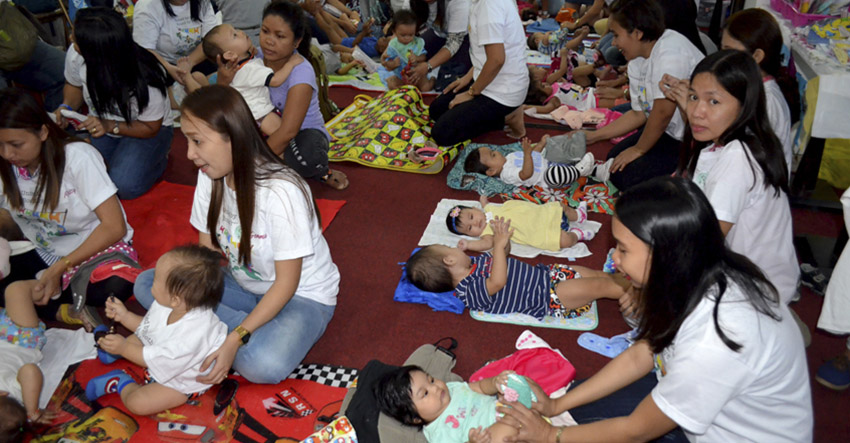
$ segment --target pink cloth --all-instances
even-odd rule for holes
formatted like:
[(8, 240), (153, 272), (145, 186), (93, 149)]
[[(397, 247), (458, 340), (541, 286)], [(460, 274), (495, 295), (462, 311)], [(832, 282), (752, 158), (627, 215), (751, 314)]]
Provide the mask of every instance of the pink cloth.
[[(603, 120), (599, 123), (598, 123), (596, 128), (599, 129), (610, 124), (622, 115), (622, 113), (614, 111), (604, 108), (598, 108), (594, 110), (601, 112), (604, 116)], [(612, 138), (611, 141), (612, 143), (616, 144), (637, 131), (635, 129), (627, 134), (619, 137)]]
[(496, 376), (506, 370), (512, 370), (535, 381), (548, 396), (567, 385), (575, 378), (576, 370), (573, 365), (558, 353), (549, 348), (542, 347), (530, 349), (521, 349), (506, 357), (491, 363), (473, 373), (468, 382), (473, 382)]

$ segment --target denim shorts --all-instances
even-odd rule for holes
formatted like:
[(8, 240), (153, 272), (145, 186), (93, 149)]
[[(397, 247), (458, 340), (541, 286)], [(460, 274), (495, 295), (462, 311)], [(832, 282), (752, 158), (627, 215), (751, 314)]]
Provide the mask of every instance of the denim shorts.
[(45, 325), (41, 320), (36, 328), (25, 328), (17, 326), (6, 314), (6, 310), (0, 307), (0, 336), (4, 340), (12, 344), (31, 349), (41, 350), (46, 342), (45, 334)]

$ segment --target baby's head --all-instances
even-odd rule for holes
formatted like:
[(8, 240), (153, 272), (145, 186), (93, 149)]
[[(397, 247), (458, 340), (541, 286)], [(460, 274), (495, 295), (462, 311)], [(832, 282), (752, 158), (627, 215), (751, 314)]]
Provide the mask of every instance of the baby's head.
[(438, 293), (453, 291), (455, 284), (452, 273), (453, 267), (462, 268), (469, 268), (470, 258), (461, 249), (440, 245), (431, 245), (422, 248), (410, 257), (405, 266), (407, 279), (422, 291)]
[(451, 396), (444, 381), (436, 379), (425, 373), (423, 369), (417, 366), (410, 365), (402, 367), (385, 375), (374, 387), (374, 392), (380, 411), (406, 425), (420, 427), (437, 419), (451, 402)]
[[(529, 66), (529, 86), (524, 104), (533, 105), (542, 105), (548, 98), (551, 91), (544, 82), (546, 75), (545, 69)], [(543, 71), (541, 76), (539, 71)]]
[(411, 43), (415, 39), (417, 31), (417, 18), (412, 11), (406, 9), (402, 9), (397, 11), (393, 14), (391, 30), (399, 42), (405, 45)]
[(464, 164), (464, 170), (468, 172), (484, 174), (488, 176), (498, 176), (501, 172), (506, 160), (505, 156), (499, 152), (484, 146), (469, 153)]
[(22, 438), (25, 425), (27, 421), (27, 414), (23, 405), (13, 398), (7, 395), (0, 396), (0, 441), (5, 442), (11, 442), (18, 441)]
[(458, 205), (452, 208), (446, 216), (446, 224), (449, 231), (457, 235), (465, 235), (473, 237), (479, 237), (483, 232), (487, 225), (486, 214), (481, 209)]
[(252, 42), (245, 32), (235, 29), (232, 25), (226, 24), (221, 24), (210, 30), (202, 40), (202, 48), (205, 55), (211, 62), (216, 62), (219, 55), (226, 60), (241, 60), (253, 56), (255, 49)]
[(199, 245), (187, 245), (175, 248), (165, 254), (157, 261), (152, 292), (155, 300), (163, 306), (173, 308), (184, 304), (186, 312), (196, 308), (202, 308), (215, 309), (221, 300), (224, 287), (224, 275), (221, 266), (222, 257), (219, 253)]
[(541, 42), (543, 42), (547, 37), (545, 33), (537, 32), (533, 32), (527, 39), (527, 44), (529, 49), (533, 50), (537, 50)]

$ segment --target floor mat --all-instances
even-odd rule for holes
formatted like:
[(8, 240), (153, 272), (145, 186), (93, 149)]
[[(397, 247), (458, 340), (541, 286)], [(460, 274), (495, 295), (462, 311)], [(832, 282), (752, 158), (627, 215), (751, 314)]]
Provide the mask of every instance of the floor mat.
[[(198, 233), (189, 222), (195, 187), (162, 181), (141, 197), (131, 200), (122, 201), (128, 222), (134, 229), (134, 246), (139, 255), (139, 261), (143, 268), (153, 267), (161, 255), (177, 246), (190, 243), (198, 243)], [(320, 214), (322, 230), (326, 229), (346, 201), (317, 199), (316, 204)]]
[(218, 414), (214, 413), (216, 396), (220, 386), (215, 386), (197, 400), (197, 404), (187, 404), (166, 412), (146, 417), (129, 414), (117, 394), (109, 394), (92, 403), (86, 400), (84, 387), (91, 378), (117, 368), (125, 369), (137, 380), (141, 379), (143, 369), (123, 360), (107, 366), (96, 360), (88, 360), (71, 368), (51, 401), (51, 408), (61, 412), (53, 428), (31, 441), (43, 442), (76, 441), (143, 442), (149, 441), (258, 442), (272, 441), (283, 442), (298, 442), (335, 419), (350, 381), (356, 377), (357, 371), (353, 369), (321, 365), (302, 365), (293, 374), (296, 378), (289, 378), (276, 385), (260, 385), (250, 383), (238, 376), (229, 376), (239, 384), (234, 396), (223, 404)]
[(414, 87), (407, 86), (373, 97), (359, 94), (352, 103), (326, 124), (326, 128), (333, 138), (328, 156), (330, 161), (353, 161), (370, 167), (425, 174), (437, 174), (447, 164), (457, 156), (458, 151), (465, 143), (439, 148), (433, 159), (415, 163), (408, 158), (408, 150), (423, 148), (427, 142), (434, 143), (430, 133), (432, 125), (427, 112), (428, 108), (423, 102), (421, 93)]

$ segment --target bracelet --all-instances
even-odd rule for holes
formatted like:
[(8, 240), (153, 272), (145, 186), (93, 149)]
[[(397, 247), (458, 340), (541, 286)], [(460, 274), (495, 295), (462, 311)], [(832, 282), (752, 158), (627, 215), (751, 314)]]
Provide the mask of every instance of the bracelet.
[(630, 99), (629, 92), (630, 92), (628, 87), (623, 90), (624, 92), (624, 98), (625, 100), (629, 100)]
[(70, 111), (74, 111), (73, 110), (68, 104), (63, 103), (58, 106), (65, 109), (66, 109)]
[(68, 257), (62, 257), (62, 259), (61, 259), (66, 265), (67, 270), (71, 270), (73, 267), (73, 266), (69, 259), (66, 258)]
[(556, 435), (556, 438), (555, 443), (561, 443), (561, 436), (564, 430), (564, 427), (559, 427), (559, 429)]

